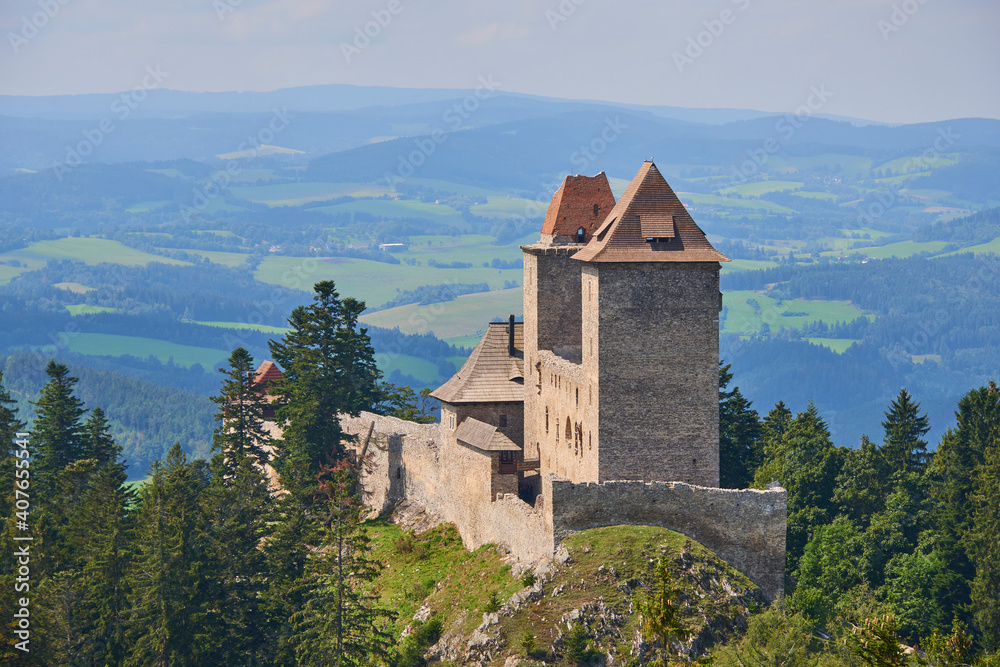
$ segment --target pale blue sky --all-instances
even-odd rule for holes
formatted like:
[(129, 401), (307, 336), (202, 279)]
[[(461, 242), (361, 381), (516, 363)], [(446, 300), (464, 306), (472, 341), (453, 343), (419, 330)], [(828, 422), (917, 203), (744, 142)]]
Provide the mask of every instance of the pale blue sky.
[[(164, 87), (194, 91), (261, 90), (325, 83), (471, 89), (480, 77), (492, 76), (502, 90), (562, 97), (690, 107), (734, 107), (788, 112), (807, 102), (812, 86), (831, 93), (821, 112), (892, 122), (914, 122), (973, 116), (1000, 118), (1000, 3), (995, 0), (492, 0), (357, 0), (348, 3), (316, 0), (1, 0), (0, 23), (5, 44), (0, 45), (0, 94), (37, 95), (119, 91), (139, 85), (148, 66), (166, 72)], [(355, 34), (367, 26), (374, 37), (368, 45)]]

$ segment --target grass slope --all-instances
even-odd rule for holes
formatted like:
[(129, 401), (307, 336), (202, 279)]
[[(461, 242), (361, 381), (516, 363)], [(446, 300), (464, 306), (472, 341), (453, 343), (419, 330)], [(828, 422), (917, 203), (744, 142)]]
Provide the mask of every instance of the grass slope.
[[(776, 331), (783, 327), (787, 329), (799, 329), (806, 323), (819, 320), (828, 324), (851, 321), (864, 315), (863, 311), (846, 301), (820, 301), (796, 299), (783, 301), (779, 306), (776, 300), (761, 293), (750, 291), (731, 291), (723, 294), (723, 304), (727, 311), (723, 332), (749, 334), (759, 331), (763, 323), (767, 323), (772, 331)], [(759, 307), (756, 311), (747, 300), (755, 300)], [(785, 313), (804, 313), (804, 315), (785, 315)]]
[[(228, 352), (207, 348), (182, 345), (160, 340), (140, 337), (93, 333), (81, 333), (68, 337), (67, 344), (70, 351), (91, 356), (122, 356), (127, 355), (143, 358), (151, 356), (165, 363), (172, 359), (175, 364), (190, 367), (197, 363), (208, 369), (224, 361), (228, 356)], [(42, 346), (46, 349), (52, 346)]]
[(375, 326), (390, 328), (398, 326), (402, 332), (422, 334), (432, 332), (438, 337), (449, 340), (465, 336), (467, 341), (478, 341), (490, 321), (496, 318), (505, 319), (510, 312), (520, 319), (523, 315), (523, 297), (521, 288), (504, 290), (461, 296), (452, 301), (425, 305), (412, 304), (364, 315), (360, 318), (362, 322)]

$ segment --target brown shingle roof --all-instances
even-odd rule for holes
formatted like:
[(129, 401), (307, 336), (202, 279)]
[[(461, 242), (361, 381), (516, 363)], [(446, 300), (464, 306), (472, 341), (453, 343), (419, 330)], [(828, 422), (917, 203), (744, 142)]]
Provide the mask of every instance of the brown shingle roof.
[[(575, 259), (590, 262), (709, 262), (730, 261), (725, 256), (715, 250), (652, 162), (646, 162), (587, 246), (574, 255)], [(669, 242), (646, 242), (650, 238), (670, 238)]]
[(523, 449), (502, 433), (495, 427), (468, 416), (458, 427), (455, 433), (456, 439), (460, 442), (471, 446), (483, 451), (519, 451)]
[[(524, 400), (523, 369), (523, 322), (515, 322), (515, 354), (512, 358), (509, 353), (508, 322), (490, 323), (486, 333), (461, 369), (449, 380), (430, 395), (442, 401), (450, 403), (518, 402)], [(519, 382), (515, 372), (521, 377)]]
[(605, 218), (615, 205), (615, 200), (606, 176), (603, 172), (594, 177), (580, 176), (567, 176), (559, 190), (555, 194), (548, 209), (541, 233), (545, 235), (566, 236), (575, 236), (579, 228), (584, 227), (588, 240), (593, 231)]

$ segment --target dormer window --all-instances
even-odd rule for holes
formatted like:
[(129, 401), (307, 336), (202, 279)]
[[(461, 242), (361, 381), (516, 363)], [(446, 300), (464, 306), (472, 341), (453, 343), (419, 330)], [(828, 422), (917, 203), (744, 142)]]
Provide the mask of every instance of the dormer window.
[(675, 237), (674, 215), (658, 213), (640, 214), (640, 225), (643, 237), (647, 243), (667, 243)]
[[(586, 232), (585, 228), (581, 227), (576, 231), (576, 243), (585, 243), (586, 239)], [(596, 209), (596, 204), (595, 207)]]

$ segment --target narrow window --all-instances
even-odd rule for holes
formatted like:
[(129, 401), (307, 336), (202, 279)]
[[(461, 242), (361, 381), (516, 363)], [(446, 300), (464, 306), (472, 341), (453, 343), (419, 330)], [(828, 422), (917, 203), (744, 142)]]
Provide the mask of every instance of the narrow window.
[[(577, 243), (584, 243), (586, 239), (586, 232), (585, 228), (581, 227), (576, 231), (576, 239)], [(595, 210), (597, 209), (597, 205), (595, 205)]]
[(549, 410), (547, 406), (546, 405), (545, 412), (545, 432), (548, 433), (549, 431)]
[(579, 388), (576, 388), (575, 392), (575, 396), (576, 406), (579, 406)]
[(500, 415), (499, 416), (499, 428), (506, 428), (507, 426), (507, 416), (506, 414), (502, 414)]
[(572, 436), (572, 428), (571, 421), (568, 416), (566, 420), (565, 435), (567, 442)]
[(588, 449), (592, 449), (592, 432), (588, 432)]
[(401, 468), (397, 468), (397, 472), (396, 477), (397, 479), (401, 479)]

